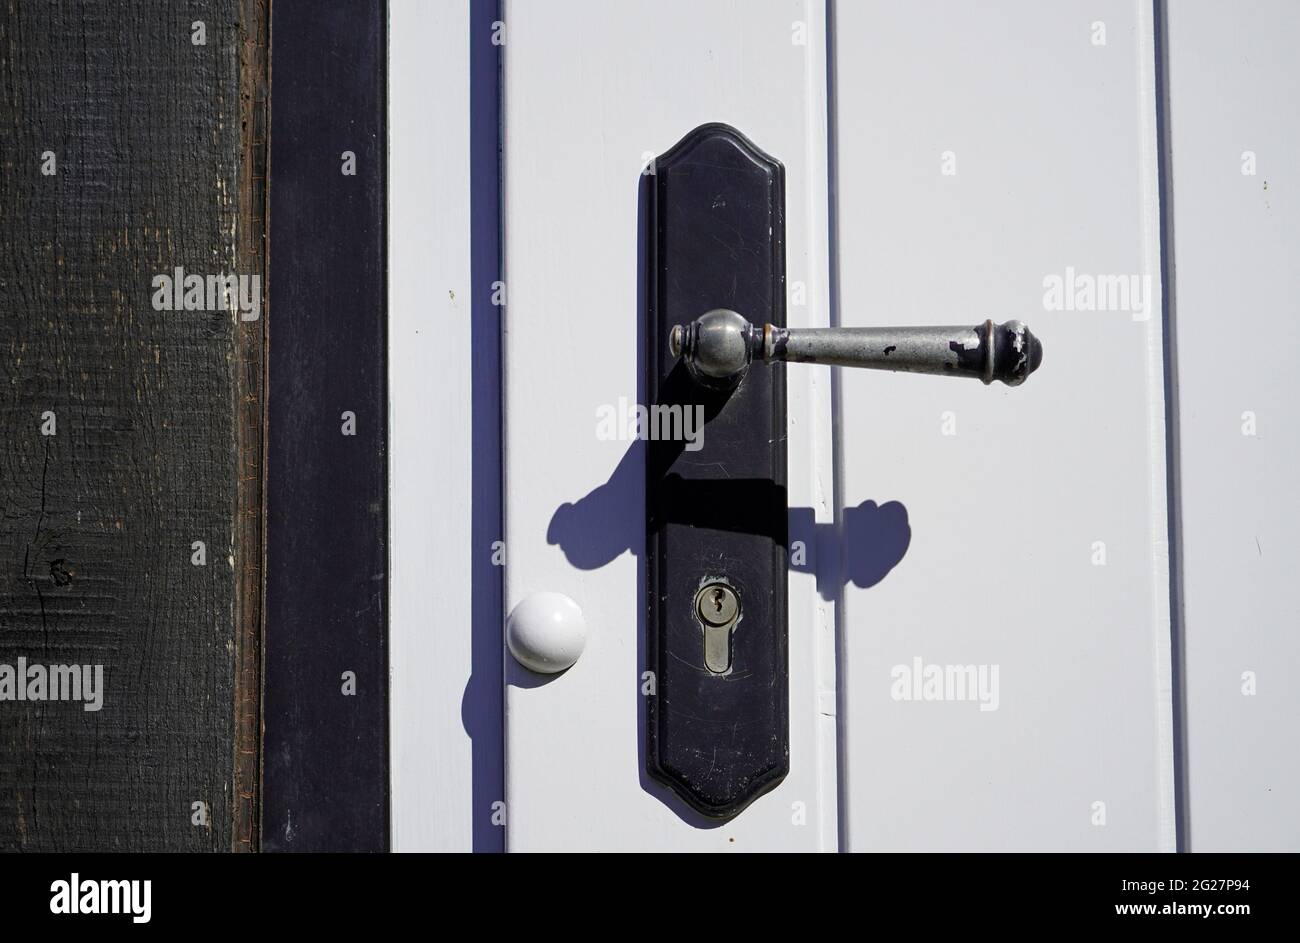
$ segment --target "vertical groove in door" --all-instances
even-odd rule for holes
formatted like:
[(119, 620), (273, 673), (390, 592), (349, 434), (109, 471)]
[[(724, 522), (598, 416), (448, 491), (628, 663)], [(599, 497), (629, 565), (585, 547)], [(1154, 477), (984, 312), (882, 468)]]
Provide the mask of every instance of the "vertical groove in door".
[[(841, 422), (841, 367), (830, 367), (832, 494), (834, 542), (837, 551), (833, 586), (838, 587), (834, 610), (834, 649), (836, 696), (836, 783), (837, 835), (839, 851), (849, 851), (849, 801), (846, 725), (847, 717), (845, 698), (848, 681), (843, 635), (844, 631), (843, 552), (844, 544), (842, 427)], [(828, 327), (841, 327), (838, 195), (838, 105), (836, 92), (837, 58), (836, 27), (836, 0), (826, 0), (826, 103)]]
[(472, 469), (471, 499), (472, 565), (471, 664), (474, 701), (467, 690), (467, 714), (474, 720), (471, 793), (473, 806), (472, 850), (504, 852), (505, 828), (494, 814), (493, 805), (504, 798), (504, 723), (502, 571), (490, 550), (502, 537), (501, 310), (494, 298), (501, 276), (501, 46), (495, 43), (494, 23), (503, 22), (499, 0), (476, 0), (470, 11), (471, 320), (471, 435)]
[[(509, 154), (507, 149), (508, 113), (509, 52), (503, 44), (499, 52), (497, 101), (498, 105), (498, 211), (499, 222), (498, 275), (504, 286), (509, 280), (508, 229), (509, 196), (508, 185)], [(506, 329), (508, 313), (508, 294), (501, 310), (500, 329), (498, 333), (499, 405), (499, 421), (501, 481), (501, 516), (500, 539), (506, 547), (510, 545), (510, 523), (508, 510), (510, 461), (508, 412), (506, 407), (509, 392), (508, 347)], [(510, 734), (508, 678), (511, 658), (506, 649), (504, 632), (507, 613), (508, 572), (502, 567), (499, 615), (501, 621), (502, 643), (500, 655), (502, 702), (501, 730), (502, 734), (502, 799), (508, 814), (502, 829), (502, 852), (510, 853), (512, 840), (510, 805), (512, 798), (510, 788)], [(504, 21), (510, 14), (507, 0), (497, 0), (499, 21)]]
[(1176, 851), (1188, 851), (1187, 761), (1185, 661), (1183, 627), (1181, 500), (1177, 354), (1174, 223), (1168, 59), (1167, 10), (1164, 0), (1152, 0), (1154, 86), (1160, 232), (1160, 282), (1162, 290), (1163, 360), (1165, 398), (1167, 519), (1170, 624), (1169, 628), (1172, 710), (1173, 815)]

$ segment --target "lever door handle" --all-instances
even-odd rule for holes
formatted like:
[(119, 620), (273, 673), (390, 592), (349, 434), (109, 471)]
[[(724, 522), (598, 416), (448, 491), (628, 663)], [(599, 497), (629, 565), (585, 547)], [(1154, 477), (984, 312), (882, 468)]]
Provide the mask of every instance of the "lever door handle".
[[(647, 408), (664, 420), (644, 448), (646, 545), (643, 560), (646, 671), (645, 764), (649, 778), (667, 786), (693, 810), (711, 818), (728, 819), (784, 780), (790, 768), (787, 455), (786, 370), (750, 369), (753, 362), (801, 362), (969, 377), (1018, 385), (1041, 364), (1041, 344), (1017, 321), (962, 327), (787, 329), (784, 167), (734, 128), (711, 123), (695, 129), (653, 162), (640, 184), (645, 310), (643, 377)], [(699, 436), (689, 444), (673, 430), (672, 418), (697, 418)]]
[(1020, 385), (1042, 362), (1042, 345), (1022, 322), (1014, 320), (999, 325), (990, 320), (973, 327), (916, 327), (789, 329), (768, 323), (759, 328), (731, 309), (713, 309), (689, 324), (673, 326), (669, 340), (671, 354), (682, 358), (693, 378), (705, 387), (722, 390), (736, 386), (754, 360), (770, 363), (780, 361), (977, 378), (990, 385), (996, 379), (1010, 386)]

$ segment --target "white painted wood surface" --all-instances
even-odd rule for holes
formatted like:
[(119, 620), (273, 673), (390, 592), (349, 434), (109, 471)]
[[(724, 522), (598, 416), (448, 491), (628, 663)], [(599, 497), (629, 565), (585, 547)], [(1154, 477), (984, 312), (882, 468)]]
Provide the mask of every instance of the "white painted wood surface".
[[(562, 591), (581, 605), (592, 634), (575, 668), (545, 683), (506, 661), (508, 842), (511, 850), (1007, 849), (1174, 850), (1175, 828), (1154, 40), (1150, 3), (1138, 0), (968, 8), (945, 2), (833, 4), (836, 202), (827, 191), (827, 18), (822, 2), (513, 3), (505, 4), (505, 241), (506, 609), (535, 591)], [(847, 556), (790, 575), (791, 776), (729, 825), (706, 829), (640, 772), (641, 488), (639, 454), (617, 475), (631, 443), (596, 437), (597, 408), (635, 402), (637, 390), (637, 192), (639, 167), (701, 122), (733, 123), (787, 167), (788, 283), (806, 288), (806, 305), (790, 298), (789, 323), (811, 327), (1026, 320), (1045, 344), (1044, 367), (1019, 389), (932, 378), (842, 371), (834, 418), (830, 370), (789, 367), (790, 502), (828, 528), (839, 503)], [(1300, 163), (1294, 59), (1300, 12), (1281, 0), (1228, 10), (1206, 2), (1171, 3), (1168, 22), (1183, 584), (1184, 845), (1195, 851), (1300, 848), (1300, 764), (1292, 734), (1300, 697), (1284, 673), (1300, 659), (1300, 604), (1282, 589), (1298, 567), (1296, 379), (1285, 357), (1295, 343), (1300, 220), (1287, 178)], [(390, 35), (390, 290), (393, 845), (396, 850), (482, 848), (481, 821), (491, 814), (471, 736), (475, 557), (473, 428), (466, 404), (476, 398), (472, 365), (469, 10), (462, 4), (393, 0)], [(892, 669), (922, 664), (998, 666), (998, 705), (894, 700)], [(1045, 276), (1149, 276), (1144, 311), (1044, 310)], [(595, 492), (606, 501), (578, 527), (556, 511)], [(835, 209), (839, 305), (831, 307), (827, 210)], [(847, 584), (837, 613), (838, 570), (872, 585)], [(1243, 695), (1243, 672), (1255, 672), (1256, 695)], [(1258, 172), (1241, 174), (1248, 149)]]
[(1187, 753), (1186, 847), (1193, 851), (1295, 851), (1300, 849), (1300, 734), (1300, 689), (1293, 676), (1300, 659), (1300, 599), (1293, 588), (1300, 569), (1300, 502), (1296, 489), (1300, 455), (1300, 389), (1293, 355), (1300, 343), (1300, 130), (1298, 126), (1300, 6), (1282, 0), (1225, 6), (1180, 0), (1168, 5), (1169, 118), (1171, 127), (1177, 360), (1179, 386)]
[[(1163, 403), (1151, 20), (1148, 4), (1130, 0), (1056, 5), (1025, 1), (985, 5), (874, 2), (836, 4), (840, 295), (843, 325), (966, 324), (1015, 318), (1026, 321), (1045, 345), (1042, 368), (1021, 388), (845, 370), (840, 421), (844, 505), (877, 502), (867, 539), (847, 552), (870, 555), (876, 575), (905, 548), (901, 560), (872, 586), (847, 586), (844, 602), (844, 683), (848, 846), (853, 850), (1172, 850), (1174, 841)], [(893, 670), (918, 658), (926, 665), (985, 665), (998, 668), (998, 709), (981, 710), (978, 702), (895, 700)], [(1151, 276), (1150, 316), (1125, 311), (1046, 311), (1044, 277), (1076, 274)], [(1106, 45), (1093, 44), (1102, 22)]]
[[(644, 538), (644, 478), (638, 449), (617, 476), (631, 443), (598, 439), (597, 409), (636, 401), (638, 378), (638, 191), (641, 166), (699, 124), (717, 120), (736, 126), (786, 166), (788, 280), (806, 286), (807, 304), (789, 307), (791, 325), (826, 324), (825, 29), (821, 4), (785, 1), (617, 3), (591, 2), (507, 3), (504, 78), (506, 328), (504, 333), (506, 477), (506, 609), (536, 591), (564, 592), (582, 607), (591, 634), (576, 666), (543, 684), (512, 663), (507, 665), (507, 836), (509, 850), (694, 849), (835, 849), (833, 611), (818, 595), (810, 572), (790, 576), (790, 775), (725, 827), (703, 828), (657, 785), (644, 782), (639, 705), (642, 662), (638, 655), (643, 600), (638, 580)], [(789, 375), (789, 501), (830, 521), (829, 375), (810, 372)], [(557, 510), (603, 487), (599, 513), (553, 520)]]
[(472, 542), (471, 362), (470, 117), (469, 4), (393, 0), (390, 6), (389, 146), (390, 648), (391, 830), (394, 851), (472, 849), (475, 818), (490, 817), (490, 808), (473, 807), (473, 744), (462, 718), (462, 704), (472, 672), (472, 569), (477, 555), (488, 552)]

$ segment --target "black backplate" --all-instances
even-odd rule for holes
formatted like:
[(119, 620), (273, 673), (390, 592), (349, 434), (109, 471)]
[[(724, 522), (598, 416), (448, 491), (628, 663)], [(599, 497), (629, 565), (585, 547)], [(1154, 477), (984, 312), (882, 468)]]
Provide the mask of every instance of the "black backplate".
[[(669, 330), (715, 308), (731, 308), (755, 323), (785, 324), (784, 186), (783, 167), (726, 124), (701, 125), (655, 162), (648, 182), (646, 388), (649, 405), (701, 407), (705, 418), (701, 448), (692, 452), (680, 440), (647, 442), (647, 646), (657, 688), (648, 705), (647, 771), (701, 813), (718, 819), (732, 816), (787, 775), (789, 764), (786, 563), (787, 529), (785, 367), (756, 364), (732, 393), (711, 393), (696, 385), (668, 349)], [(739, 592), (742, 616), (733, 633), (731, 671), (718, 675), (704, 667), (702, 627), (694, 615), (694, 598), (703, 581), (722, 578)]]

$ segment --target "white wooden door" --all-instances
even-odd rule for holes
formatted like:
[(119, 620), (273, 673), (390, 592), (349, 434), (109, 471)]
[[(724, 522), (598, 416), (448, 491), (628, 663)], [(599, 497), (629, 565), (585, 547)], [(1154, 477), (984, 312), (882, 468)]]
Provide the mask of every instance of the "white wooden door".
[[(1294, 543), (1295, 380), (1285, 361), (1295, 334), (1295, 257), (1300, 235), (1288, 180), (1298, 160), (1292, 61), (1300, 20), (1283, 0), (1229, 14), (1211, 3), (1095, 0), (1054, 4), (784, 0), (670, 0), (653, 4), (506, 0), (493, 32), (501, 43), (502, 357), (499, 376), (466, 369), (478, 346), (456, 305), (485, 291), (456, 242), (476, 218), (467, 157), (473, 120), (460, 104), (429, 106), (420, 88), (447, 82), (463, 97), (467, 53), (451, 38), (438, 58), (402, 35), (479, 29), (458, 5), (393, 4), (393, 227), (410, 241), (393, 251), (393, 480), (411, 514), (393, 517), (394, 848), (486, 848), (496, 828), (510, 850), (1191, 850), (1300, 848), (1292, 724), (1300, 706), (1283, 670), (1297, 664)], [(612, 437), (602, 420), (636, 406), (641, 385), (641, 180), (649, 162), (704, 122), (730, 123), (785, 166), (787, 318), (792, 328), (1027, 322), (1044, 345), (1043, 366), (1020, 388), (933, 377), (786, 364), (790, 536), (808, 555), (789, 571), (789, 773), (777, 787), (721, 825), (693, 812), (645, 774), (644, 456), (630, 422)], [(473, 575), (488, 552), (503, 574), (503, 615), (541, 592), (567, 595), (586, 619), (586, 648), (568, 671), (540, 676), (504, 654), (504, 795), (491, 793), (492, 703), (482, 690), (485, 582)], [(487, 547), (474, 517), (496, 455), (446, 470), (452, 490), (432, 500), (423, 480), (479, 440), (463, 416), (431, 433), (417, 419), (432, 397), (482, 404), (500, 380), (504, 542)], [(428, 312), (427, 242), (440, 247), (435, 313)], [(1225, 364), (1225, 336), (1247, 339), (1251, 353)], [(465, 623), (462, 633), (438, 631), (448, 607)], [(424, 176), (429, 152), (448, 172)], [(431, 337), (429, 317), (455, 326)]]

